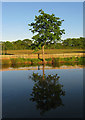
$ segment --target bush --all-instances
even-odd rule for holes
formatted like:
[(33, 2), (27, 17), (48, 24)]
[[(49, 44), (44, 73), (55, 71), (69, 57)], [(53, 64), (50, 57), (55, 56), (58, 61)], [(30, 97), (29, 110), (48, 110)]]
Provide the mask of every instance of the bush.
[(31, 59), (31, 64), (34, 65), (38, 64), (38, 62), (42, 62), (42, 60), (38, 59)]
[(13, 64), (17, 64), (23, 62), (23, 59), (19, 58), (11, 58), (11, 63)]
[(52, 58), (47, 58), (44, 60), (48, 61), (52, 61)]

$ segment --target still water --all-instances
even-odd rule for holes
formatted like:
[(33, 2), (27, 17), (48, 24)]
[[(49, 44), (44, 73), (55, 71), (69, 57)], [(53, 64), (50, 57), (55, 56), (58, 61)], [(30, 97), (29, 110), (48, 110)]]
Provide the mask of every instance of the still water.
[(52, 69), (46, 70), (48, 69), (42, 70), (23, 70), (7, 71), (3, 71), (2, 74), (3, 77), (2, 82), (2, 117), (5, 118), (82, 118), (83, 116), (83, 69), (81, 68), (82, 69), (76, 68), (78, 69)]

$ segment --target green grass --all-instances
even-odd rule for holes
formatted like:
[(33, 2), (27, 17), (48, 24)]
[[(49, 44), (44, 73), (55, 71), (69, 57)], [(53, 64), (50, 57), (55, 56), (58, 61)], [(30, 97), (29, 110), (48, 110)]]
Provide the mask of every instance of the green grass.
[(62, 62), (68, 62), (66, 63), (70, 62), (70, 63), (74, 62), (78, 62), (82, 64), (83, 66), (85, 63), (85, 57), (70, 57), (68, 58), (54, 58), (53, 62), (55, 63)]
[[(2, 68), (6, 68), (10, 67), (17, 68), (21, 67), (36, 66), (42, 64), (42, 60), (40, 59), (29, 59), (19, 58), (15, 59), (13, 58), (11, 59), (3, 59), (2, 62)], [(46, 65), (55, 67), (59, 67), (63, 65), (69, 66), (72, 65), (70, 66), (79, 65), (85, 65), (85, 57), (73, 57), (69, 58), (54, 58), (54, 59), (52, 64), (52, 59), (50, 58), (46, 59), (47, 63)]]
[(37, 63), (43, 61), (39, 59), (30, 59), (26, 58), (28, 59), (22, 58), (11, 58), (10, 61), (11, 59), (11, 64), (22, 64), (20, 63), (24, 64), (22, 63), (33, 64), (39, 64)]
[[(10, 64), (15, 65), (20, 64), (24, 64), (22, 65), (26, 64), (35, 65), (42, 64), (42, 59), (35, 59), (21, 58), (12, 58), (10, 59), (3, 59), (2, 62), (3, 65)], [(71, 57), (69, 58), (52, 58), (54, 59), (50, 58), (46, 59), (47, 62), (49, 62), (49, 61), (55, 64), (59, 64), (61, 62), (65, 62), (69, 63), (67, 62), (72, 63), (77, 62), (81, 64), (82, 65), (84, 65), (85, 63), (85, 57)]]
[[(83, 53), (85, 50), (81, 49), (45, 49), (45, 54), (54, 54), (67, 53)], [(8, 50), (6, 51), (8, 55), (12, 55), (10, 54), (17, 55), (30, 54), (34, 53), (33, 52), (33, 50)], [(42, 54), (42, 50), (40, 50), (36, 52), (33, 54), (38, 54), (38, 53)], [(5, 53), (5, 51), (1, 51), (4, 53)]]

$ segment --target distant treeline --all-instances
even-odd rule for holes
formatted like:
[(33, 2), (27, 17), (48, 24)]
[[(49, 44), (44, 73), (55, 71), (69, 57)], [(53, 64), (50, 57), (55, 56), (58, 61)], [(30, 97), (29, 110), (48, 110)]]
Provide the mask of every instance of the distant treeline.
[[(46, 49), (66, 49), (64, 48), (68, 49), (72, 49), (70, 48), (77, 49), (84, 49), (85, 43), (85, 38), (81, 37), (79, 38), (69, 38), (64, 40), (63, 39), (61, 43), (48, 43), (50, 42), (46, 43), (45, 48)], [(33, 49), (34, 43), (33, 44), (32, 40), (26, 39), (22, 40), (19, 40), (11, 42), (10, 41), (2, 42), (2, 50), (24, 50), (29, 49), (27, 50)]]

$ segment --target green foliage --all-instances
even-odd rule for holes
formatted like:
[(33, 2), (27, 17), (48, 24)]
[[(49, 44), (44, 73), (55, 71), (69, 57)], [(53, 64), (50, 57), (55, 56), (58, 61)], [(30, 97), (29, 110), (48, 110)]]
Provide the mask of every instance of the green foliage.
[(85, 63), (85, 57), (76, 57), (72, 56), (74, 57), (62, 58), (54, 58), (53, 62), (55, 63), (64, 62), (71, 62), (69, 63), (77, 62), (81, 64), (82, 65), (84, 65)]
[(81, 37), (79, 38), (69, 38), (65, 40), (63, 40), (62, 44), (64, 48), (80, 48), (84, 49), (85, 43), (85, 38)]
[(32, 41), (28, 39), (23, 39), (25, 40), (19, 40), (11, 42), (7, 41), (6, 42), (2, 42), (2, 50), (18, 50), (31, 49), (31, 47)]
[(38, 59), (31, 59), (31, 63), (32, 65), (36, 65), (40, 62), (42, 62), (42, 60)]
[(10, 59), (4, 59), (2, 60), (2, 64), (5, 64), (3, 65), (7, 64), (11, 64), (15, 66), (20, 64), (24, 65), (25, 64), (29, 64), (29, 61), (31, 65), (37, 65), (41, 63), (38, 63), (43, 61), (40, 59), (34, 59), (26, 58), (28, 59), (22, 58), (12, 58)]
[(65, 96), (65, 91), (63, 89), (63, 84), (62, 86), (59, 82), (59, 78), (60, 78), (57, 74), (53, 75), (54, 74), (50, 75), (51, 74), (47, 75), (44, 75), (44, 81), (43, 79), (43, 75), (39, 75), (38, 73), (33, 73), (32, 76), (29, 77), (34, 81), (34, 84), (31, 95), (29, 96), (31, 96), (30, 99), (32, 102), (36, 102), (36, 108), (40, 110), (40, 114), (42, 115), (47, 111), (52, 110), (50, 109), (55, 109), (60, 106), (61, 106), (65, 105), (62, 103), (62, 97), (60, 96)]
[(52, 58), (47, 58), (44, 60), (48, 61), (52, 61)]
[(24, 62), (24, 57), (23, 59), (21, 58), (11, 58), (12, 65), (13, 64), (25, 63)]
[[(59, 43), (60, 42), (56, 43), (58, 42), (52, 43), (51, 43), (48, 41), (46, 42), (45, 49), (84, 49), (85, 43), (85, 38), (79, 37), (81, 38), (69, 38), (65, 40), (61, 40), (63, 41)], [(23, 41), (19, 40), (14, 42), (5, 41), (7, 42), (2, 42), (2, 50), (6, 50), (4, 51), (9, 50), (24, 50), (29, 49), (27, 50), (31, 49), (35, 49), (37, 50), (33, 52), (35, 52), (39, 49), (41, 49), (42, 45), (37, 42), (36, 46), (34, 42), (33, 44), (33, 41), (28, 39), (26, 39), (22, 40)]]
[(61, 38), (61, 35), (64, 34), (65, 34), (65, 30), (63, 28), (61, 31), (60, 26), (63, 24), (61, 23), (65, 20), (60, 20), (60, 19), (59, 17), (55, 17), (55, 16), (53, 13), (52, 15), (45, 13), (45, 12), (41, 10), (43, 9), (39, 10), (40, 15), (39, 16), (35, 16), (35, 22), (30, 23), (32, 24), (27, 24), (32, 28), (28, 30), (31, 30), (32, 33), (38, 33), (31, 38), (34, 40), (34, 44), (33, 49), (37, 50), (42, 48), (42, 46), (49, 42), (50, 43), (54, 43), (58, 42)]
[[(50, 61), (54, 62), (52, 63), (56, 65), (53, 66), (59, 65), (58, 66), (63, 63), (59, 63), (61, 62), (64, 62), (64, 64), (69, 64), (69, 65), (75, 62), (76, 62), (81, 65), (85, 65), (85, 57), (69, 57), (67, 58), (52, 58), (54, 59), (50, 58), (44, 59), (48, 62)], [(24, 58), (12, 58), (10, 59), (2, 59), (2, 64), (6, 65), (9, 64), (15, 64), (13, 65), (19, 64), (23, 64), (23, 65), (27, 63), (28, 65), (29, 63), (29, 61), (31, 65), (36, 65), (40, 64), (40, 61), (42, 65), (42, 59), (34, 59), (26, 58), (28, 59)]]

